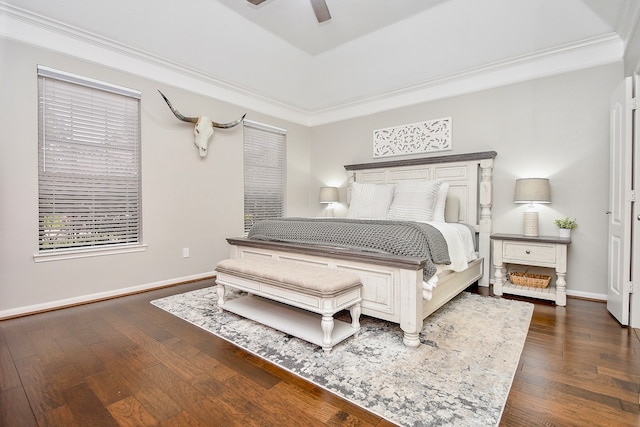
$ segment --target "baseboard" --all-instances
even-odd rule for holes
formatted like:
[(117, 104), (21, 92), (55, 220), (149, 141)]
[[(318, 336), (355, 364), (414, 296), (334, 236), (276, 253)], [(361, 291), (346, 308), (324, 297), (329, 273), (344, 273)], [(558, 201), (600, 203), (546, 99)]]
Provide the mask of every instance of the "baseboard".
[(601, 294), (585, 292), (571, 290), (567, 290), (567, 296), (583, 299), (599, 301), (606, 301), (607, 299), (607, 295), (605, 294)]
[(204, 273), (161, 281), (142, 285), (119, 289), (111, 291), (91, 294), (39, 304), (4, 310), (0, 310), (0, 320), (4, 320), (13, 318), (80, 305), (134, 294), (193, 281), (207, 279), (215, 277), (215, 271), (209, 271)]

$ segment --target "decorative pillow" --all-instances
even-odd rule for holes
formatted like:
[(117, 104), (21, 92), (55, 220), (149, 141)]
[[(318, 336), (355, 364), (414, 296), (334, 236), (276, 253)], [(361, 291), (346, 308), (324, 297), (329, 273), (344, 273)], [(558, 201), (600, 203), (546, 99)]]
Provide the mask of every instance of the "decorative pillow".
[(442, 181), (430, 181), (408, 180), (406, 181), (399, 181), (396, 186), (393, 201), (390, 207), (387, 215), (387, 219), (405, 221), (413, 221), (424, 222), (433, 220), (433, 211), (438, 192)]
[(458, 223), (460, 220), (459, 216), (460, 214), (460, 202), (458, 198), (454, 195), (448, 195), (446, 200), (445, 215), (445, 222), (450, 223)]
[(366, 184), (354, 182), (351, 190), (351, 202), (347, 214), (347, 218), (370, 219), (385, 219), (394, 195), (395, 184)]
[(440, 189), (439, 189), (435, 203), (433, 215), (433, 222), (445, 222), (445, 209), (447, 197), (449, 186), (449, 182), (441, 182)]

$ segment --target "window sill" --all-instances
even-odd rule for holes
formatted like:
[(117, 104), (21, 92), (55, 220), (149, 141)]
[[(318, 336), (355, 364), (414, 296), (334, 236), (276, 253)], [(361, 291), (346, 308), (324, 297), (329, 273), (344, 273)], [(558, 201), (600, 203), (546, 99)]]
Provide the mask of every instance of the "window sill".
[(82, 249), (62, 250), (33, 254), (33, 258), (36, 263), (63, 260), (102, 256), (128, 253), (141, 252), (146, 250), (147, 246), (146, 244), (134, 244), (136, 245), (117, 246), (113, 246), (101, 248)]

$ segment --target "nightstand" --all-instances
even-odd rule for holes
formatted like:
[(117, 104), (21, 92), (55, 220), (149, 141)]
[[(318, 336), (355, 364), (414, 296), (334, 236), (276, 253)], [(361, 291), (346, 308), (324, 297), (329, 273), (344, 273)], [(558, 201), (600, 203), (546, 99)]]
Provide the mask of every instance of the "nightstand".
[[(566, 285), (567, 249), (572, 239), (549, 236), (541, 236), (535, 237), (513, 234), (495, 234), (491, 236), (493, 243), (494, 285), (493, 290), (495, 295), (501, 295), (505, 293), (554, 301), (558, 306), (566, 306)], [(540, 288), (515, 285), (509, 282), (505, 276), (506, 264), (516, 264), (520, 265), (553, 268), (556, 274), (556, 282), (545, 288)]]

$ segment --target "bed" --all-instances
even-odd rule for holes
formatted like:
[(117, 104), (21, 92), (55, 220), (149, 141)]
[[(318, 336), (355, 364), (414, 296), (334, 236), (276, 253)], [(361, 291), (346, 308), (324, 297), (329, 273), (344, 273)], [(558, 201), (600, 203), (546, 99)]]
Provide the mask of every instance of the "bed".
[[(388, 219), (382, 220), (371, 211), (380, 207), (364, 208), (374, 218), (364, 218), (374, 222), (402, 221), (406, 211), (396, 205), (402, 188), (436, 182), (446, 188), (446, 208), (435, 207), (436, 199), (443, 203), (441, 187), (434, 196), (434, 211), (446, 216), (447, 222), (454, 228), (471, 230), (475, 256), (469, 256), (463, 267), (454, 268), (455, 261), (449, 264), (433, 263), (428, 257), (368, 250), (360, 250), (344, 245), (316, 243), (310, 244), (297, 241), (267, 240), (262, 236), (258, 238), (229, 238), (230, 258), (268, 258), (354, 272), (362, 280), (362, 314), (397, 323), (403, 332), (403, 341), (406, 346), (415, 347), (420, 345), (419, 334), (422, 329), (424, 319), (473, 283), (478, 282), (480, 286), (488, 286), (491, 221), (493, 163), (497, 153), (493, 151), (349, 165), (345, 166), (348, 179), (349, 218), (334, 220), (343, 222), (359, 219), (354, 203), (364, 200), (361, 195), (364, 190), (394, 188), (396, 192), (387, 211)], [(448, 225), (429, 223), (437, 228), (447, 228)], [(424, 272), (432, 269), (435, 264), (435, 273), (431, 275)], [(324, 223), (332, 221), (315, 219)]]

